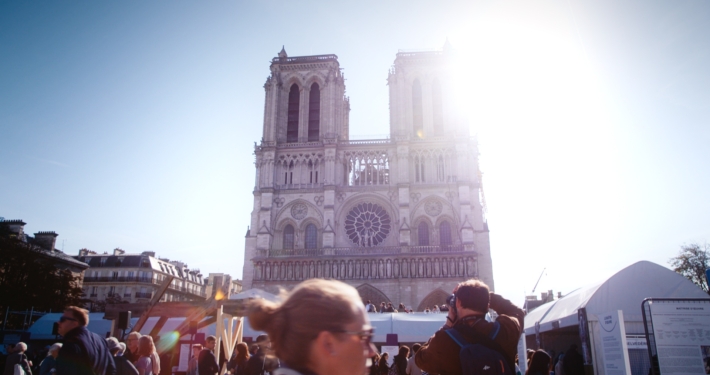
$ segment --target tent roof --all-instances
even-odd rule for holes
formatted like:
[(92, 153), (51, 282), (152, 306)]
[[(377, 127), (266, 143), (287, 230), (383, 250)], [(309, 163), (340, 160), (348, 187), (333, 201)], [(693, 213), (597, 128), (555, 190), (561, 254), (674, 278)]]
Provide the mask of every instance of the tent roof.
[(540, 322), (540, 332), (551, 331), (553, 322), (558, 322), (560, 328), (578, 325), (577, 310), (585, 307), (588, 315), (597, 315), (616, 310), (623, 310), (625, 321), (642, 321), (641, 303), (646, 298), (709, 298), (707, 294), (686, 278), (667, 268), (648, 261), (640, 261), (621, 270), (604, 281), (575, 290), (562, 298), (545, 304), (530, 312), (525, 318), (525, 331), (527, 335), (535, 334), (535, 323)]
[(277, 302), (281, 299), (277, 296), (260, 289), (256, 288), (251, 289), (247, 290), (231, 296), (228, 298), (231, 300), (258, 298), (266, 299), (267, 301)]

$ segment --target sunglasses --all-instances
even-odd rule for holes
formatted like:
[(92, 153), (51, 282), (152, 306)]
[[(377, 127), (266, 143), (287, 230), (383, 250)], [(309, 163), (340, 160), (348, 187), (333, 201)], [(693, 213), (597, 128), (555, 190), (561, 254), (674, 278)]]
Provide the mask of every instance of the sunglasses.
[(68, 320), (71, 321), (77, 321), (77, 319), (72, 318), (64, 316), (63, 316), (59, 318), (59, 322), (62, 323)]
[(355, 331), (337, 330), (332, 332), (339, 333), (343, 333), (345, 334), (359, 336), (360, 339), (363, 344), (368, 345), (371, 343), (372, 339), (374, 336), (374, 328), (369, 329), (361, 331)]

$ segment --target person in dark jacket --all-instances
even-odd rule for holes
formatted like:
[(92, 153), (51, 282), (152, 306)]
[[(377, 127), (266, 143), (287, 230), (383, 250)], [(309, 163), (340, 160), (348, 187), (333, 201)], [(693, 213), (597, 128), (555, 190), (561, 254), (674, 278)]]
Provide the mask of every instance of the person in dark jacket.
[(204, 349), (200, 353), (198, 359), (198, 375), (214, 375), (218, 373), (220, 369), (213, 351), (216, 345), (216, 336), (208, 336), (205, 341)]
[(390, 366), (388, 364), (388, 358), (389, 354), (385, 352), (381, 355), (378, 366), (379, 368), (379, 374), (382, 375), (388, 375), (389, 370)]
[(98, 335), (89, 331), (86, 327), (89, 321), (88, 311), (79, 307), (69, 306), (64, 312), (58, 323), (58, 333), (63, 336), (64, 341), (58, 355), (56, 367), (58, 375), (92, 375), (97, 374), (116, 375), (116, 367), (105, 340)]
[(258, 349), (256, 353), (250, 357), (247, 363), (247, 375), (263, 375), (271, 372), (280, 366), (279, 365), (278, 359), (271, 356), (266, 356), (270, 349), (270, 341), (268, 335), (259, 335), (256, 341)]
[(398, 375), (407, 375), (406, 372), (407, 364), (410, 352), (409, 346), (403, 345), (399, 349), (398, 355), (395, 355), (393, 359), (393, 366), (396, 366)]
[(32, 375), (31, 366), (25, 353), (27, 350), (27, 346), (24, 342), (20, 342), (14, 346), (14, 352), (9, 354), (6, 360), (4, 371), (4, 375), (14, 375), (14, 369), (16, 364), (19, 364), (23, 369), (27, 375)]
[[(415, 356), (415, 362), (420, 369), (429, 373), (438, 374), (461, 375), (460, 347), (446, 332), (449, 328), (457, 329), (469, 343), (476, 343), (475, 335), (489, 336), (496, 328), (494, 342), (500, 346), (501, 353), (509, 365), (514, 370), (514, 359), (517, 352), (517, 345), (524, 327), (524, 311), (499, 295), (491, 292), (486, 284), (478, 280), (470, 279), (457, 285), (448, 300), (450, 307), (445, 325), (432, 336), (426, 344), (421, 347)], [(489, 309), (494, 310), (498, 315), (496, 322), (489, 322), (484, 318)]]
[(234, 375), (247, 375), (247, 364), (249, 357), (249, 353), (247, 343), (241, 342), (237, 344), (235, 352), (232, 358), (229, 362), (227, 368), (230, 373)]
[(124, 357), (123, 354), (125, 350), (121, 345), (118, 340), (114, 337), (108, 337), (106, 341), (110, 352), (113, 357), (116, 367), (116, 371), (117, 375), (138, 375), (139, 373), (135, 366), (130, 362), (128, 358)]
[(40, 363), (39, 371), (40, 375), (53, 375), (56, 371), (56, 359), (58, 355), (59, 350), (63, 345), (60, 343), (55, 343), (49, 348), (47, 355), (44, 360)]
[(584, 375), (584, 360), (581, 354), (577, 352), (577, 347), (574, 343), (569, 348), (565, 355), (563, 362), (564, 375)]
[(550, 375), (551, 359), (549, 354), (543, 350), (539, 349), (534, 352), (531, 358), (529, 367), (526, 371), (526, 375)]

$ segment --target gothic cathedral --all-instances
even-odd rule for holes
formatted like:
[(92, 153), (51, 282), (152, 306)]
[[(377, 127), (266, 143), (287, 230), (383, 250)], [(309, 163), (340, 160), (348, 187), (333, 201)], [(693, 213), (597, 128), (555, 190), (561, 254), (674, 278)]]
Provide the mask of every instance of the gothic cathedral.
[(262, 141), (255, 148), (256, 179), (250, 229), (246, 236), (243, 288), (259, 288), (274, 293), (280, 288), (288, 289), (307, 278), (334, 278), (355, 286), (363, 298), (378, 305), (382, 302), (403, 303), (417, 312), (444, 302), (457, 282), (476, 277), (494, 289), (488, 230), (483, 213), (477, 143), (455, 105), (450, 65), (453, 53), (446, 47), (441, 51), (399, 52), (387, 77), (390, 96), (390, 126), (388, 139), (354, 140), (349, 138), (349, 99), (345, 95), (344, 78), (336, 55), (289, 57), (283, 49), (272, 61), (265, 85), (265, 105)]

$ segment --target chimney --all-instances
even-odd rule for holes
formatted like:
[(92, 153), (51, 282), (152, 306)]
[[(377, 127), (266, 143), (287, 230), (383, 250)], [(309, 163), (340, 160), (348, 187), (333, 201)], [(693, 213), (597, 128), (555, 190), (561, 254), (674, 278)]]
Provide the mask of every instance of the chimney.
[(119, 248), (115, 248), (113, 251), (113, 255), (116, 256), (125, 254), (125, 251)]
[(35, 236), (35, 243), (42, 248), (51, 251), (55, 250), (56, 238), (59, 235), (53, 231), (41, 231), (34, 234)]
[(557, 297), (558, 299), (562, 298), (562, 296), (561, 292), (558, 292), (558, 296)]
[(550, 301), (554, 300), (554, 295), (553, 290), (548, 290), (548, 294), (549, 298)]
[(547, 301), (547, 297), (549, 295), (545, 292), (541, 292), (541, 301)]
[(85, 248), (83, 248), (79, 250), (79, 254), (78, 255), (79, 257), (86, 256), (89, 254), (89, 250)]
[(9, 230), (17, 236), (21, 238), (24, 234), (24, 226), (27, 224), (21, 220), (4, 220), (2, 224), (6, 224)]

